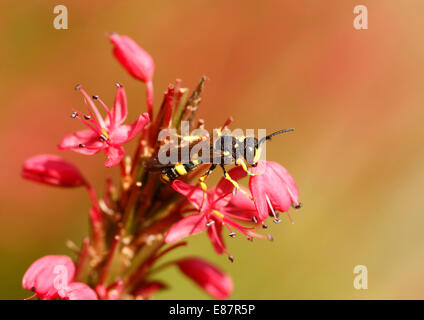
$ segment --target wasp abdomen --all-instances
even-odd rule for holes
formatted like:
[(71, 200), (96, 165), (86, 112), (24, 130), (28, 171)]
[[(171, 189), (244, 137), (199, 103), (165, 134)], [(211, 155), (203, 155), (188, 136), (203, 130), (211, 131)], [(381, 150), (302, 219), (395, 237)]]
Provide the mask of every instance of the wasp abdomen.
[(172, 167), (164, 168), (161, 173), (161, 180), (167, 183), (171, 182), (178, 178), (187, 174), (191, 171), (195, 169), (200, 163), (199, 161), (190, 161), (187, 163), (178, 163), (176, 164)]

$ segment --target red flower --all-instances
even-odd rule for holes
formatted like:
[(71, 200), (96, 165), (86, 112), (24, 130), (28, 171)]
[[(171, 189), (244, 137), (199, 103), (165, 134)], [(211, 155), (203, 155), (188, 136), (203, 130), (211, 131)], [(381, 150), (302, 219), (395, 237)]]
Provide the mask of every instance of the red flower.
[(32, 157), (26, 160), (23, 165), (22, 172), (22, 177), (27, 179), (46, 184), (64, 187), (77, 187), (85, 184), (85, 180), (79, 170), (73, 165), (58, 156), (45, 154), (41, 154)]
[(108, 37), (114, 46), (113, 53), (122, 66), (135, 78), (145, 83), (147, 87), (147, 101), (150, 119), (153, 119), (153, 90), (152, 79), (154, 72), (154, 62), (151, 56), (132, 39), (126, 36), (113, 33)]
[(111, 167), (118, 164), (122, 159), (125, 152), (122, 145), (132, 139), (141, 131), (150, 120), (149, 115), (144, 112), (132, 125), (126, 125), (122, 124), (125, 120), (127, 116), (127, 103), (124, 88), (119, 84), (117, 84), (117, 91), (113, 108), (110, 110), (98, 96), (93, 96), (105, 109), (107, 113), (107, 117), (103, 119), (94, 102), (80, 86), (76, 88), (82, 93), (91, 109), (88, 114), (84, 115), (76, 110), (72, 115), (73, 118), (77, 118), (90, 128), (64, 136), (58, 147), (61, 150), (70, 150), (84, 154), (89, 155), (95, 154), (104, 149), (107, 156), (106, 167)]
[(49, 255), (36, 260), (28, 269), (24, 275), (22, 282), (23, 289), (32, 290), (36, 293), (33, 295), (44, 300), (51, 300), (59, 298), (67, 300), (97, 300), (97, 296), (94, 291), (88, 286), (82, 283), (76, 282), (71, 282), (75, 274), (75, 267), (73, 262), (68, 256)]
[(287, 212), (291, 206), (298, 208), (301, 206), (298, 200), (299, 196), (298, 188), (294, 180), (285, 168), (276, 162), (268, 161), (259, 161), (256, 167), (252, 167), (252, 173), (257, 175), (250, 176), (249, 187), (254, 198), (256, 207), (259, 215), (258, 218), (261, 222), (268, 217), (270, 212), (274, 215), (274, 222), (280, 222), (275, 211)]
[(184, 258), (176, 262), (181, 271), (190, 278), (204, 290), (213, 297), (222, 300), (227, 299), (233, 290), (233, 283), (231, 277), (224, 273), (219, 269), (211, 264), (199, 258)]
[[(233, 197), (232, 193), (234, 186), (227, 180), (223, 178), (216, 187), (207, 191), (204, 202), (202, 207), (203, 195), (203, 190), (199, 187), (186, 184), (179, 180), (175, 180), (172, 185), (175, 190), (185, 196), (195, 208), (199, 212), (188, 216), (184, 218), (171, 227), (165, 238), (166, 243), (173, 243), (178, 241), (187, 236), (197, 234), (207, 229), (208, 235), (215, 249), (218, 254), (225, 252), (229, 255), (231, 262), (234, 258), (227, 252), (222, 236), (222, 227), (225, 226), (230, 232), (230, 236), (235, 236), (233, 229), (238, 231), (245, 235), (251, 240), (253, 236), (265, 238), (265, 236), (253, 232), (251, 228), (245, 227), (232, 219), (235, 219), (247, 222), (252, 222), (252, 218), (257, 214), (254, 203), (247, 197), (238, 191)], [(230, 176), (235, 180), (237, 180), (246, 174), (241, 167), (237, 167), (229, 171)]]

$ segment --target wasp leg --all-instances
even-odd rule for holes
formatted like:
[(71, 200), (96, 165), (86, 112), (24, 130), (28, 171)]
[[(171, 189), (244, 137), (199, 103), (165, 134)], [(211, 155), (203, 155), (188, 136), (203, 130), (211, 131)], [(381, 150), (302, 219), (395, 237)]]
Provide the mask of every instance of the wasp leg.
[(241, 166), (246, 173), (250, 176), (254, 176), (257, 174), (254, 174), (250, 171), (245, 162), (242, 158), (238, 158), (236, 161), (236, 164)]
[(224, 174), (224, 178), (233, 184), (233, 185), (237, 190), (241, 192), (245, 195), (250, 199), (253, 201), (254, 201), (254, 198), (252, 196), (242, 189), (241, 188), (237, 181), (233, 180), (230, 176), (226, 170), (224, 165), (222, 164), (220, 165), (222, 169)]
[(217, 166), (216, 164), (212, 164), (206, 172), (206, 173), (199, 178), (199, 183), (203, 191), (203, 197), (202, 202), (200, 207), (200, 211), (202, 209), (206, 196), (207, 186), (205, 182), (208, 177), (211, 173), (216, 167)]

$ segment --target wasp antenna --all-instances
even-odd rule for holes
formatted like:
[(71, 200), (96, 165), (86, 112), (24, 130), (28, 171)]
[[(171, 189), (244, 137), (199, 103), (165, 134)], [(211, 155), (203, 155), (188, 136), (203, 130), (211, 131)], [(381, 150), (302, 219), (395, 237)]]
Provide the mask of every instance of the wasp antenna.
[(267, 140), (269, 140), (274, 136), (288, 132), (290, 132), (294, 131), (294, 128), (289, 128), (287, 129), (283, 129), (275, 132), (261, 139), (258, 144), (259, 145), (266, 141)]

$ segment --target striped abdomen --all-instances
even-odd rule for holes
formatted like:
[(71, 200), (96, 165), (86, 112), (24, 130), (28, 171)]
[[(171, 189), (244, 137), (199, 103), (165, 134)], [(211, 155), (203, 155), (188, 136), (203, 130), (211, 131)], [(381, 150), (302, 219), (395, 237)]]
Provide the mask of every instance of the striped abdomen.
[(167, 183), (171, 182), (178, 178), (187, 174), (191, 171), (195, 169), (199, 165), (199, 161), (195, 160), (191, 161), (187, 162), (189, 163), (178, 163), (171, 167), (169, 167), (162, 169), (161, 176), (161, 180)]

